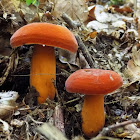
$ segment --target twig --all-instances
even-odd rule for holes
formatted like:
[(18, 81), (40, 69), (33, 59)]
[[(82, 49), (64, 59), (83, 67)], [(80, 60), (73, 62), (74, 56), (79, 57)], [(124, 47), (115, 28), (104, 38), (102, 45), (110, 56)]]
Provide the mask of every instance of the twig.
[(26, 139), (29, 140), (30, 140), (29, 133), (29, 125), (27, 121), (25, 121), (26, 127), (26, 132), (25, 130), (26, 134)]
[(121, 139), (109, 137), (105, 136), (101, 137), (96, 137), (89, 140), (119, 140)]
[(56, 83), (54, 79), (51, 79), (55, 89), (55, 93), (59, 103), (61, 103), (61, 99), (60, 99), (56, 85)]
[(70, 103), (72, 103), (81, 99), (81, 98), (78, 97), (78, 98), (73, 99), (64, 103), (64, 105), (66, 105)]
[(1, 78), (0, 76), (0, 86), (4, 83), (10, 72), (14, 67), (15, 69), (14, 65), (15, 67), (15, 63), (17, 67), (18, 62), (17, 49), (15, 49), (11, 55), (11, 58), (10, 56), (9, 61), (7, 69), (6, 68), (5, 72)]
[[(95, 67), (94, 66), (94, 62), (93, 59), (92, 59), (90, 54), (89, 53), (88, 49), (87, 48), (84, 44), (81, 39), (77, 34), (76, 37), (78, 44), (80, 48), (79, 48), (82, 52), (88, 63), (91, 68)], [(73, 21), (67, 14), (63, 14), (62, 17), (65, 22), (71, 27), (69, 28), (75, 29), (80, 26), (80, 24)]]
[(134, 0), (134, 10), (137, 11), (137, 0)]
[[(104, 128), (103, 129), (96, 137), (97, 138), (105, 136), (106, 134), (112, 130), (117, 129), (115, 128), (123, 127), (130, 124), (135, 123), (139, 123), (140, 121), (140, 120), (136, 119), (132, 119), (132, 120), (125, 121), (117, 124), (114, 124)], [(94, 140), (94, 139), (93, 138), (93, 140)]]
[(93, 68), (94, 66), (94, 62), (87, 48), (84, 44), (80, 37), (77, 35), (76, 36), (76, 37), (79, 47), (80, 50), (82, 51), (83, 55), (87, 61), (90, 67)]
[(62, 15), (62, 19), (68, 24), (71, 29), (75, 29), (80, 26), (81, 26), (80, 23), (73, 21), (67, 14), (63, 13)]
[(37, 121), (33, 119), (30, 115), (27, 115), (28, 120), (29, 119), (36, 124), (43, 124), (43, 122)]

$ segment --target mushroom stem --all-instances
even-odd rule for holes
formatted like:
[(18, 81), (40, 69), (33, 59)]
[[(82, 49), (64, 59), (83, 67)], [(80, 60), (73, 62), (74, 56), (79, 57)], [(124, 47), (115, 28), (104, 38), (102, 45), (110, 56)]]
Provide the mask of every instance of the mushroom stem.
[(55, 83), (56, 79), (56, 63), (55, 59), (54, 48), (52, 47), (45, 46), (39, 45), (35, 45), (33, 52), (31, 68), (30, 85), (36, 88), (37, 91), (39, 92), (38, 103), (42, 103), (45, 102), (46, 98), (48, 98), (53, 99), (55, 95), (55, 88), (53, 82), (54, 81)]
[(91, 138), (92, 137), (97, 135), (99, 131), (103, 128), (105, 122), (104, 107), (104, 95), (85, 95), (82, 111), (81, 113), (82, 117), (82, 121), (83, 121), (82, 125), (82, 129), (85, 135)]

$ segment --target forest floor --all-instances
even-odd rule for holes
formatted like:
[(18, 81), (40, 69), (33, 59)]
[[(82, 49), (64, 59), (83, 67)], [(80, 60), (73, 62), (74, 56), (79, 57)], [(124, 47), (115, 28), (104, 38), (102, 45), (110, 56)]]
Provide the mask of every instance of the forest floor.
[[(75, 1), (71, 0), (66, 1), (62, 0), (57, 1), (53, 0), (40, 0), (39, 5), (33, 4), (27, 5), (28, 0), (26, 1), (10, 0), (1, 0), (0, 3), (0, 81), (0, 113), (0, 139), (9, 140), (41, 140), (45, 139), (54, 140), (65, 140), (70, 139), (81, 140), (88, 139), (83, 133), (81, 127), (82, 120), (81, 117), (81, 110), (84, 98), (84, 96), (79, 94), (72, 94), (67, 92), (65, 88), (65, 81), (71, 74), (77, 70), (87, 68), (91, 68), (108, 70), (112, 70), (120, 74), (123, 79), (123, 86), (114, 92), (105, 96), (104, 102), (105, 112), (105, 124), (104, 128), (97, 137), (91, 139), (93, 140), (100, 139), (114, 140), (125, 139), (123, 140), (132, 139), (130, 140), (140, 139), (140, 81), (140, 46), (139, 41), (140, 35), (139, 22), (140, 12), (135, 3), (129, 2), (117, 3), (117, 6), (112, 6), (112, 3), (108, 1), (91, 1), (79, 0)], [(44, 104), (37, 104), (37, 99), (38, 94), (34, 88), (30, 88), (30, 70), (32, 55), (33, 45), (27, 45), (12, 49), (10, 45), (10, 39), (16, 30), (25, 25), (34, 22), (46, 22), (64, 26), (71, 30), (76, 37), (79, 47), (77, 54), (72, 54), (56, 48), (55, 50), (56, 58), (56, 86), (55, 84), (56, 94), (54, 100), (47, 99)]]

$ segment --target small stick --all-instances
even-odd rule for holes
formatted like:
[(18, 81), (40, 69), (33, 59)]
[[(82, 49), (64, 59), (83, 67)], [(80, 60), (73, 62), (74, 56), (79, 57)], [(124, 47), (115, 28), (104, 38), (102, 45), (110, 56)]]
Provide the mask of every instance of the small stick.
[(112, 137), (102, 136), (104, 137), (98, 137), (96, 139), (96, 137), (89, 140), (120, 140), (120, 139)]
[(64, 103), (64, 105), (71, 103), (72, 103), (81, 99), (82, 98), (76, 98), (74, 99)]
[[(87, 48), (84, 44), (80, 37), (77, 35), (76, 34), (77, 43), (78, 41), (79, 48), (82, 52), (90, 67), (93, 68), (94, 66), (94, 62)], [(76, 29), (78, 27), (80, 27), (80, 24), (73, 21), (67, 14), (63, 14), (62, 17), (65, 22), (71, 27), (69, 28)]]
[(81, 26), (80, 23), (73, 21), (67, 14), (63, 13), (62, 15), (62, 19), (68, 24), (71, 29), (75, 29), (80, 26)]
[(93, 68), (94, 66), (94, 62), (87, 48), (84, 44), (80, 37), (77, 35), (76, 34), (77, 43), (78, 41), (79, 48), (82, 52), (83, 55), (87, 61), (90, 67)]
[(11, 55), (11, 58), (10, 56), (8, 66), (5, 72), (1, 78), (0, 76), (0, 86), (4, 83), (10, 72), (14, 67), (15, 69), (18, 63), (19, 57), (18, 59), (17, 53), (17, 49), (15, 49)]
[(137, 2), (139, 1), (135, 0), (134, 1), (134, 11), (137, 11)]
[[(106, 134), (112, 130), (117, 129), (115, 128), (123, 127), (130, 124), (135, 123), (139, 123), (140, 121), (140, 120), (136, 119), (132, 119), (132, 120), (125, 121), (117, 124), (114, 124), (104, 128), (103, 129), (96, 137), (95, 139), (101, 137), (105, 136)], [(94, 140), (93, 138), (92, 140)]]

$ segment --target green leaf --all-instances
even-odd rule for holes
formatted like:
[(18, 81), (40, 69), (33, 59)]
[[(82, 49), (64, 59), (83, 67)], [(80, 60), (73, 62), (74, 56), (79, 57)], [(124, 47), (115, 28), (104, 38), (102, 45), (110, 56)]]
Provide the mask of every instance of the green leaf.
[(116, 6), (123, 5), (125, 1), (125, 0), (110, 0), (109, 5), (118, 5)]
[(32, 0), (32, 4), (36, 6), (38, 6), (38, 1), (36, 0)]
[(28, 6), (31, 4), (36, 5), (34, 6), (38, 6), (39, 3), (38, 0), (26, 0), (27, 7)]
[(26, 0), (26, 4), (29, 6), (32, 2), (32, 0)]

